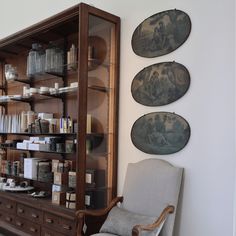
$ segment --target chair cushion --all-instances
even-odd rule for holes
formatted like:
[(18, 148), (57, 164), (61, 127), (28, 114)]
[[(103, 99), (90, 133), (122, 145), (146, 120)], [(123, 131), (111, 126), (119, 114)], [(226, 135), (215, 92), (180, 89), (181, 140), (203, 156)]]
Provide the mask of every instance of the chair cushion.
[[(143, 215), (137, 214), (118, 207), (116, 206), (117, 207), (113, 207), (111, 211), (110, 211), (106, 220), (102, 226), (100, 230), (100, 233), (108, 233), (123, 236), (131, 236), (132, 234), (132, 228), (136, 225), (143, 224), (145, 225), (154, 223), (157, 219), (159, 217), (154, 217)], [(151, 231), (144, 231), (142, 232), (142, 236), (158, 236), (161, 230), (161, 227), (159, 227), (154, 230), (150, 232)]]

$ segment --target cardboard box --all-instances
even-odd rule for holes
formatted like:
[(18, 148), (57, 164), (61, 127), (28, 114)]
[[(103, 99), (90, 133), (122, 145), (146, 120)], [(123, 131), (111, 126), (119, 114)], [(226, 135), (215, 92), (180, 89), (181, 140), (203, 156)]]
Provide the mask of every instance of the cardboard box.
[(45, 119), (52, 119), (53, 117), (53, 113), (38, 113), (38, 118)]
[(76, 193), (74, 192), (66, 192), (66, 200), (69, 201), (75, 202), (76, 200)]
[(50, 145), (48, 144), (37, 144), (31, 143), (30, 145), (29, 143), (28, 150), (39, 151), (49, 151), (50, 149)]
[(52, 192), (52, 203), (58, 205), (65, 205), (66, 199), (66, 193), (64, 192)]
[(53, 184), (52, 187), (52, 192), (66, 192), (67, 188), (67, 186), (59, 185), (57, 185)]
[(68, 186), (71, 188), (75, 188), (76, 186), (76, 172), (70, 171), (69, 174), (69, 178), (68, 183), (69, 181)]
[(37, 169), (38, 173), (37, 177), (39, 181), (46, 182), (52, 182), (53, 176), (52, 172), (51, 171), (51, 161), (47, 160), (42, 160), (42, 159), (36, 164), (38, 164)]
[(88, 184), (92, 184), (96, 181), (94, 181), (95, 170), (86, 170), (86, 178), (85, 182)]
[(17, 149), (23, 149), (27, 150), (29, 146), (29, 143), (25, 143), (21, 142), (20, 143), (18, 142), (16, 146)]
[(53, 159), (52, 162), (52, 172), (57, 172), (58, 168), (59, 160), (57, 160)]
[(76, 162), (73, 160), (66, 160), (64, 161), (66, 165), (67, 166), (68, 166), (69, 171), (74, 171), (76, 168)]
[(76, 203), (74, 202), (66, 201), (66, 208), (71, 209), (75, 209), (76, 207)]
[(66, 160), (63, 162), (62, 162), (58, 160), (52, 160), (52, 172), (61, 172), (59, 173), (67, 172), (71, 170), (72, 162), (73, 161), (67, 160)]
[(86, 131), (88, 134), (92, 132), (92, 118), (91, 114), (87, 114), (87, 124)]
[(30, 141), (29, 139), (30, 143), (32, 143), (42, 141), (44, 140), (44, 137), (30, 137)]
[(68, 173), (54, 172), (54, 184), (61, 185), (67, 185), (68, 183)]
[(24, 178), (33, 179), (37, 179), (37, 170), (38, 162), (42, 159), (38, 158), (25, 158), (24, 161)]

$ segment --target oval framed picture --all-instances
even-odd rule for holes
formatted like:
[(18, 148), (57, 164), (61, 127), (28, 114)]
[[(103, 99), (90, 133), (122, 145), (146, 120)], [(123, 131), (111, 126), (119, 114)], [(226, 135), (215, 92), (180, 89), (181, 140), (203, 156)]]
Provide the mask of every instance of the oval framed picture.
[(180, 10), (175, 9), (161, 12), (153, 15), (143, 21), (135, 30), (132, 36), (132, 40), (131, 42), (133, 51), (138, 55), (144, 57), (151, 58), (160, 56), (165, 55), (175, 50), (181, 46), (187, 39), (191, 31), (191, 22), (190, 18), (187, 13)]
[(162, 63), (154, 64), (145, 68), (138, 73), (133, 79), (131, 87), (131, 91), (132, 95), (136, 102), (146, 106), (160, 106), (168, 104), (173, 102), (177, 100), (182, 97), (186, 93), (189, 88), (190, 84), (190, 75), (187, 69), (182, 64), (174, 62), (164, 62)]
[(174, 113), (164, 112), (152, 112), (154, 113), (149, 113), (137, 119), (133, 125), (131, 132), (131, 139), (135, 147), (144, 152), (150, 154), (157, 154), (161, 155), (172, 154), (177, 152), (184, 148), (188, 142), (190, 137), (190, 127), (187, 121), (182, 117)]

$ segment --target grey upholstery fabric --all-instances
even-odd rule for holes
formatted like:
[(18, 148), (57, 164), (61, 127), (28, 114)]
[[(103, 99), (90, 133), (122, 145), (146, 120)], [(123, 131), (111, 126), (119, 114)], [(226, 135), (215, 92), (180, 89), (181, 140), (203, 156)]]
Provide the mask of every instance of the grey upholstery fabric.
[(91, 235), (92, 236), (116, 236), (114, 234), (104, 233), (100, 233)]
[[(182, 178), (183, 170), (182, 168), (175, 167), (166, 161), (158, 159), (148, 159), (135, 163), (129, 163), (127, 171), (124, 186), (123, 194), (124, 200), (121, 207), (128, 211), (143, 215), (158, 217), (161, 213), (164, 208), (168, 205), (172, 205), (175, 207), (175, 211), (173, 214), (169, 215), (166, 221), (160, 234), (160, 236), (173, 236), (174, 224), (175, 218)], [(112, 236), (113, 234), (100, 233), (92, 236)]]
[[(169, 163), (165, 161), (158, 159), (148, 159), (135, 163), (130, 163), (128, 166), (124, 187), (123, 193), (124, 199), (122, 206), (125, 209), (129, 211), (151, 216), (159, 216), (164, 208), (168, 205), (172, 205), (177, 207), (178, 200), (182, 178), (183, 169), (173, 166)], [(169, 215), (165, 223), (160, 235), (163, 236), (173, 236), (173, 229), (176, 212), (176, 208), (174, 213), (174, 214)]]
[[(150, 224), (154, 223), (157, 219), (159, 217), (154, 217), (137, 214), (118, 207), (116, 206), (110, 211), (108, 216), (105, 222), (100, 230), (100, 232), (105, 233), (110, 233), (118, 235), (126, 236), (130, 236), (132, 233), (132, 229), (135, 225), (142, 224), (147, 225), (145, 224)], [(158, 236), (161, 229), (161, 227), (157, 228), (151, 232), (145, 231), (143, 232), (142, 236)]]

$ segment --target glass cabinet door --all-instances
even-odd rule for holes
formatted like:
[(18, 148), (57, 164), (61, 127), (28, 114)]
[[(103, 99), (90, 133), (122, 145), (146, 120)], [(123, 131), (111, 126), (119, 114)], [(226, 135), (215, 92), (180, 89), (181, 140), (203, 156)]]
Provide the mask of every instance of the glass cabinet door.
[(105, 207), (115, 194), (116, 192), (116, 188), (114, 182), (116, 182), (116, 154), (117, 150), (116, 139), (117, 117), (117, 91), (115, 90), (117, 81), (116, 74), (117, 74), (116, 67), (117, 48), (116, 45), (116, 28), (114, 23), (103, 19), (93, 15), (89, 15), (88, 28), (88, 66), (87, 89), (87, 105), (86, 128), (86, 151), (85, 196), (85, 206), (88, 208), (96, 209)]

